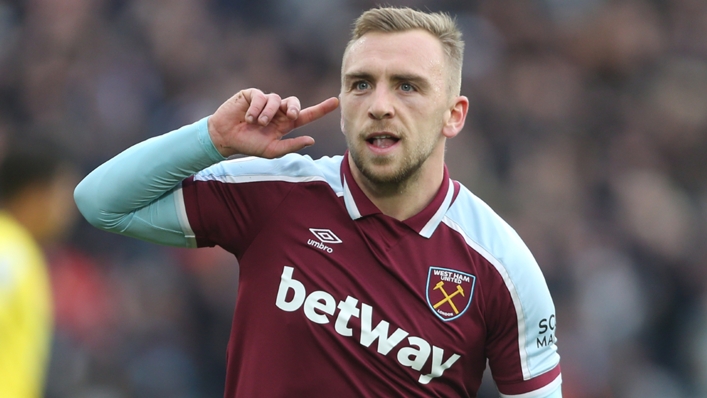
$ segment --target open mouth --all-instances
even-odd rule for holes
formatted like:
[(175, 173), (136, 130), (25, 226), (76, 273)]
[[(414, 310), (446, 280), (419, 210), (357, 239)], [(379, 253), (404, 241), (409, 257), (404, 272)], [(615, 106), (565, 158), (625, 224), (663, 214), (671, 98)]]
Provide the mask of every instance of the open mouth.
[(384, 149), (392, 146), (399, 141), (399, 138), (392, 135), (385, 134), (378, 135), (372, 136), (366, 139), (369, 144), (374, 147)]

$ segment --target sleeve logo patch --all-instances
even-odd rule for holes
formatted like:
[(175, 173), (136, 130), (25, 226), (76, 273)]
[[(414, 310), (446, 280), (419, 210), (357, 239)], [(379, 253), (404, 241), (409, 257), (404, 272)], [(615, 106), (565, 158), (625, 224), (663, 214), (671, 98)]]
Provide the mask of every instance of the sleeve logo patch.
[(455, 270), (438, 267), (430, 267), (427, 280), (426, 293), (427, 302), (430, 308), (438, 317), (444, 321), (451, 321), (461, 316), (469, 307), (471, 303), (475, 284), (476, 276)]

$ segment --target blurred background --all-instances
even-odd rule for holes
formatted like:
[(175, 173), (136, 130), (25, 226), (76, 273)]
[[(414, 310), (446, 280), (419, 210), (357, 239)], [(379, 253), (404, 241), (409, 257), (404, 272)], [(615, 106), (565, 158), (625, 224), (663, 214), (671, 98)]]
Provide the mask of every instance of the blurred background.
[[(448, 162), (451, 174), (487, 202), (515, 227), (534, 253), (546, 277), (556, 303), (565, 398), (642, 397), (707, 397), (707, 2), (703, 0), (577, 0), (409, 1), (387, 3), (455, 14), (466, 40), (463, 92), (472, 102), (465, 130), (449, 143)], [(252, 87), (300, 97), (304, 106), (338, 94), (340, 62), (353, 19), (377, 2), (366, 0), (0, 0), (0, 152), (9, 138), (49, 142), (73, 159), (82, 176), (126, 147), (211, 114), (218, 105), (241, 88)], [(47, 247), (55, 309), (55, 330), (46, 396), (51, 398), (220, 397), (223, 393), (226, 348), (239, 273), (234, 258), (220, 249), (183, 250), (152, 245), (95, 230), (76, 214), (71, 230)], [(306, 152), (314, 156), (340, 153), (345, 149), (337, 112), (306, 129), (318, 142)], [(486, 382), (480, 397), (495, 396), (493, 383)]]

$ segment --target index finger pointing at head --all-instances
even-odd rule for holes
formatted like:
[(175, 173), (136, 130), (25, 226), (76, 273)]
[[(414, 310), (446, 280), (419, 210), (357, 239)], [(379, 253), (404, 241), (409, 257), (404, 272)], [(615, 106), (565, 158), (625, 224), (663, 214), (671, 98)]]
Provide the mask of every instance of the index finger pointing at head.
[(325, 100), (320, 103), (304, 109), (300, 111), (299, 116), (295, 122), (295, 128), (302, 126), (318, 119), (326, 115), (331, 112), (337, 108), (339, 104), (339, 101), (337, 97), (332, 97), (326, 100)]

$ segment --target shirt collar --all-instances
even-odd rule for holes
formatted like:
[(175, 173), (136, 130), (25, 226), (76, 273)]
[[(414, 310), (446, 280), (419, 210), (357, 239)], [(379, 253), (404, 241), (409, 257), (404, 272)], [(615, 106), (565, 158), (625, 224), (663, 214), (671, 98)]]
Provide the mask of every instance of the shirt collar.
[[(431, 202), (419, 213), (403, 221), (407, 225), (424, 237), (429, 238), (440, 223), (459, 192), (459, 184), (449, 178), (448, 170), (445, 164), (442, 183)], [(347, 150), (341, 163), (341, 177), (344, 202), (349, 215), (353, 220), (372, 215), (382, 213), (363, 192), (354, 179), (349, 164), (349, 154)]]

